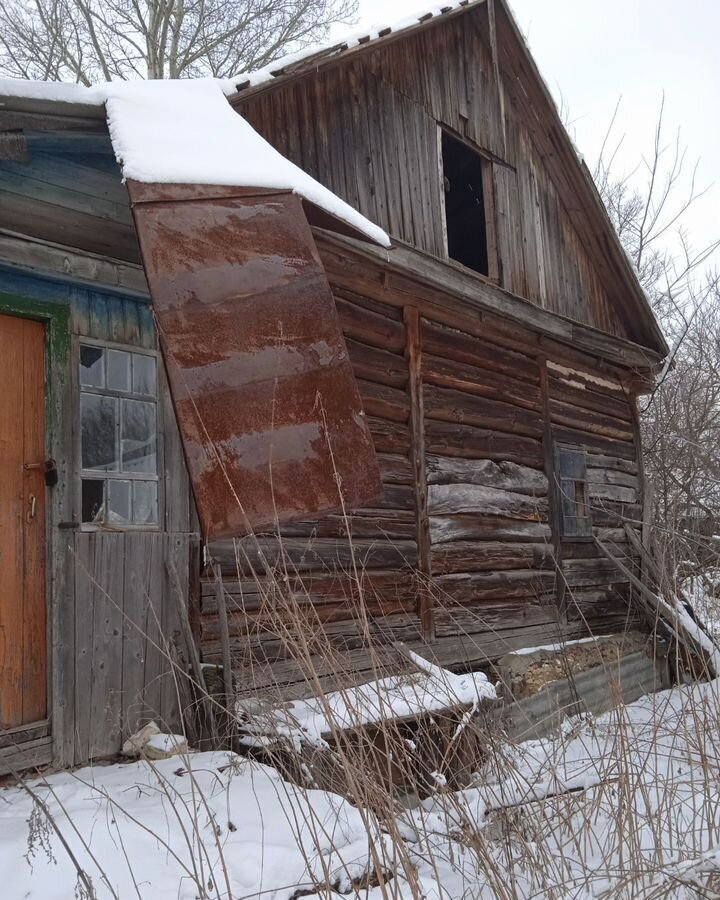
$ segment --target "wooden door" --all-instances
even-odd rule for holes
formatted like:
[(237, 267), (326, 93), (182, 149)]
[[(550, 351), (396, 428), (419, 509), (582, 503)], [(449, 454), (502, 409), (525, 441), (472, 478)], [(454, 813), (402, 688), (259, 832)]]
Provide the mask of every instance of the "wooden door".
[(41, 322), (0, 314), (0, 731), (43, 720), (47, 713), (47, 661), (45, 559), (45, 480), (43, 466), (45, 459), (45, 327)]

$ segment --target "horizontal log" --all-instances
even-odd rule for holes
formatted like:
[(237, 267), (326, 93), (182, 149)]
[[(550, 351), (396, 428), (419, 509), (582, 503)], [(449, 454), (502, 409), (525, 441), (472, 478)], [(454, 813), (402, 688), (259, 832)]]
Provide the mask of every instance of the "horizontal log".
[(410, 434), (408, 426), (404, 423), (395, 422), (373, 416), (366, 416), (376, 452), (380, 453), (401, 454), (409, 454), (410, 446)]
[(548, 496), (548, 481), (544, 472), (531, 468), (506, 461), (495, 462), (491, 460), (470, 460), (453, 457), (443, 457), (429, 454), (426, 458), (426, 472), (428, 484), (454, 484), (459, 483), (483, 485), (501, 490), (506, 490), (538, 497)]
[(616, 440), (629, 441), (633, 440), (633, 428), (631, 424), (615, 417), (591, 410), (587, 410), (552, 398), (549, 403), (552, 422), (565, 426)]
[(616, 529), (623, 527), (625, 523), (642, 524), (642, 507), (637, 504), (627, 504), (609, 500), (595, 499), (590, 504), (590, 509), (593, 526)]
[(619, 398), (616, 394), (606, 393), (599, 393), (562, 380), (551, 377), (548, 380), (550, 397), (557, 400), (574, 405), (581, 408), (613, 416), (627, 422), (631, 422), (633, 418), (629, 399), (625, 397)]
[(539, 387), (531, 382), (520, 380), (505, 372), (501, 373), (423, 353), (422, 362), (422, 376), (424, 383), (461, 390), (473, 394), (518, 405), (530, 409), (538, 410), (542, 407)]
[(511, 347), (520, 352), (535, 351), (551, 353), (554, 359), (573, 360), (588, 352), (623, 368), (638, 369), (638, 375), (652, 368), (662, 359), (661, 354), (548, 311), (496, 288), (480, 278), (400, 243), (390, 253), (369, 243), (315, 230), (316, 239), (331, 285), (357, 290), (396, 305), (413, 304), (426, 317), (449, 326), (475, 333), (475, 328), (482, 329), (482, 337)]
[(624, 581), (614, 562), (604, 557), (593, 559), (564, 559), (562, 565), (564, 579), (569, 588), (573, 588), (582, 586), (618, 584)]
[[(384, 604), (393, 608), (399, 604), (413, 611), (418, 591), (418, 581), (411, 570), (367, 571), (360, 570), (355, 578), (355, 573), (323, 573), (311, 572), (280, 579), (272, 576), (242, 579), (232, 578), (223, 579), (223, 587), (227, 600), (228, 607), (246, 611), (259, 610), (270, 605), (280, 610), (289, 603), (317, 610), (324, 604), (344, 603), (346, 619), (362, 611), (373, 610), (373, 614), (383, 614)], [(202, 581), (201, 588), (203, 613), (217, 611), (213, 581)]]
[[(397, 614), (370, 620), (347, 619), (336, 622), (326, 622), (317, 626), (311, 635), (299, 636), (293, 629), (258, 626), (251, 622), (249, 630), (244, 630), (244, 623), (230, 617), (230, 637), (234, 662), (241, 665), (250, 662), (273, 662), (305, 655), (320, 656), (332, 653), (392, 644), (398, 641), (417, 641), (422, 637), (419, 617), (406, 614)], [(218, 619), (209, 619), (203, 623), (203, 648), (212, 648), (220, 642), (220, 624)]]
[[(295, 660), (266, 665), (237, 666), (236, 671), (241, 694), (255, 695), (261, 692), (271, 697), (291, 699), (313, 696), (317, 690), (327, 691), (363, 683), (377, 678), (379, 673), (386, 674), (406, 671), (406, 662), (400, 661), (396, 649), (388, 647), (377, 647), (370, 650), (361, 648), (343, 653), (320, 655), (312, 658), (308, 665)], [(446, 667), (475, 668), (487, 666), (512, 650), (586, 637), (589, 633), (585, 622), (579, 621), (564, 625), (554, 621), (498, 630), (481, 631), (475, 634), (455, 634), (439, 637), (431, 644), (421, 641), (408, 642), (407, 647), (438, 665)]]
[(417, 565), (417, 546), (415, 541), (385, 541), (354, 538), (313, 538), (309, 539), (297, 538), (259, 537), (252, 536), (235, 540), (213, 542), (208, 546), (208, 551), (224, 575), (239, 577), (264, 574), (272, 570), (291, 573), (318, 570), (333, 571), (340, 568), (346, 570), (354, 564), (361, 569), (380, 568), (385, 569), (411, 567)]
[(471, 573), (440, 575), (433, 578), (433, 587), (439, 597), (458, 603), (467, 603), (471, 601), (497, 599), (508, 600), (518, 597), (534, 597), (546, 599), (555, 593), (556, 574), (554, 570), (523, 569), (489, 573)]
[(484, 600), (480, 602), (471, 602), (465, 605), (451, 604), (444, 606), (437, 606), (435, 612), (436, 632), (437, 638), (458, 635), (477, 634), (538, 626), (557, 625), (560, 618), (559, 608), (554, 605), (543, 605), (526, 597), (507, 601)]
[(515, 405), (470, 394), (460, 391), (426, 384), (423, 388), (424, 411), (426, 419), (473, 425), (504, 433), (524, 435), (540, 439), (543, 432), (542, 420), (538, 412)]
[(614, 440), (580, 430), (558, 425), (553, 425), (553, 433), (557, 442), (564, 445), (571, 445), (592, 453), (615, 457), (628, 460), (635, 460), (635, 444), (630, 441)]
[(520, 541), (537, 542), (551, 540), (551, 529), (549, 524), (489, 517), (481, 517), (475, 514), (450, 516), (431, 516), (429, 520), (431, 543), (435, 545), (457, 540), (494, 540), (506, 542)]
[(388, 454), (378, 453), (377, 458), (383, 482), (389, 484), (412, 484), (414, 477), (413, 469), (410, 461), (408, 457), (400, 454)]
[(588, 467), (586, 471), (586, 479), (588, 484), (601, 485), (615, 485), (629, 487), (638, 490), (640, 484), (638, 475), (631, 473), (609, 469)]
[(408, 422), (410, 411), (409, 398), (404, 390), (375, 382), (357, 379), (357, 384), (360, 392), (363, 408), (367, 415), (404, 423)]
[(547, 364), (549, 375), (554, 379), (561, 381), (569, 386), (583, 390), (589, 390), (615, 397), (617, 399), (624, 399), (628, 396), (623, 385), (619, 379), (605, 372), (593, 372), (590, 368), (583, 369), (563, 363), (549, 358)]
[(405, 330), (402, 322), (392, 320), (340, 297), (336, 293), (335, 302), (344, 335), (350, 338), (379, 348), (390, 352), (403, 353), (405, 345)]
[[(404, 510), (409, 511), (414, 510), (415, 499), (414, 488), (408, 485), (392, 484), (383, 484), (383, 498), (377, 502), (369, 514), (374, 515), (376, 510)], [(352, 511), (357, 515), (362, 515), (365, 511), (362, 509)]]
[(354, 373), (357, 378), (401, 388), (406, 386), (408, 378), (407, 365), (403, 356), (397, 353), (391, 353), (346, 337), (346, 344)]
[(624, 614), (630, 620), (635, 618), (635, 611), (630, 605), (630, 587), (628, 582), (607, 584), (599, 588), (576, 587), (567, 591), (565, 595), (567, 614), (569, 619), (592, 619), (604, 616), (619, 616)]
[(603, 499), (617, 501), (623, 503), (636, 503), (638, 499), (638, 492), (635, 488), (617, 485), (592, 483), (588, 482), (588, 494), (591, 499)]
[(484, 340), (476, 336), (451, 327), (422, 319), (422, 339), (423, 353), (440, 359), (453, 360), (484, 370), (497, 372), (535, 384), (539, 384), (539, 368), (534, 355), (526, 355)]
[[(578, 541), (562, 539), (562, 559), (594, 559), (603, 558), (602, 554), (597, 547), (594, 541)], [(606, 544), (616, 556), (624, 558), (630, 555), (630, 544), (626, 541), (607, 541)]]
[(354, 539), (360, 538), (389, 539), (416, 539), (416, 519), (414, 511), (398, 510), (362, 510), (346, 518), (339, 514), (324, 517), (316, 522), (294, 523), (290, 525), (283, 525), (281, 531), (284, 537), (348, 538), (348, 533)]
[(542, 470), (544, 462), (543, 451), (541, 442), (532, 438), (506, 434), (473, 426), (432, 420), (427, 420), (425, 424), (426, 451), (433, 454), (471, 459), (489, 459), (497, 461), (508, 461)]
[(431, 516), (442, 516), (462, 514), (475, 514), (487, 517), (496, 516), (506, 519), (518, 519), (537, 522), (546, 521), (548, 514), (548, 500), (480, 485), (466, 484), (430, 484), (428, 488), (428, 511)]
[(401, 322), (403, 321), (403, 311), (396, 305), (387, 303), (371, 296), (366, 292), (357, 292), (341, 288), (335, 294), (335, 296), (389, 319)]
[(487, 541), (456, 541), (433, 546), (431, 553), (431, 569), (434, 575), (439, 575), (453, 573), (548, 568), (554, 566), (553, 545), (540, 543), (511, 543)]
[(586, 462), (588, 470), (595, 469), (605, 469), (624, 473), (638, 475), (638, 466), (635, 458), (631, 459), (621, 458), (616, 456), (603, 454), (590, 451), (587, 453)]

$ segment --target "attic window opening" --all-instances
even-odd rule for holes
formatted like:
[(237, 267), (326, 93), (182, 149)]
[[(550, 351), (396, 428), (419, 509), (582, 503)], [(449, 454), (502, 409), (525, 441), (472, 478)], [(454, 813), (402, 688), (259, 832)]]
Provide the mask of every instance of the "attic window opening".
[(485, 276), (490, 274), (488, 245), (487, 202), (484, 180), (486, 168), (489, 164), (487, 160), (464, 143), (443, 130), (441, 135), (442, 163), (448, 257), (465, 266)]

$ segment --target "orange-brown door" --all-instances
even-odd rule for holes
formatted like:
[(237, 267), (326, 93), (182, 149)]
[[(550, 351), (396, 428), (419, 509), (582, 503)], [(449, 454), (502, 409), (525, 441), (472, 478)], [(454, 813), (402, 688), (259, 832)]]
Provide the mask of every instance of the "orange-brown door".
[(43, 465), (45, 458), (45, 328), (41, 322), (0, 314), (0, 731), (42, 720), (47, 715), (47, 663), (45, 553), (45, 479)]

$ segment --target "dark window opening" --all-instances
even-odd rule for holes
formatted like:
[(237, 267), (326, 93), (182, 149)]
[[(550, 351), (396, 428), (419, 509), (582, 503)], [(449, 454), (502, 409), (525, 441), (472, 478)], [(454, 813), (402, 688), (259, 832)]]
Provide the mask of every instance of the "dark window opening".
[(442, 153), (448, 257), (484, 275), (489, 275), (486, 206), (483, 185), (483, 172), (486, 162), (481, 155), (475, 152), (465, 144), (442, 131)]
[(592, 537), (592, 521), (587, 489), (586, 452), (564, 448), (558, 448), (557, 452), (562, 526), (563, 537)]

